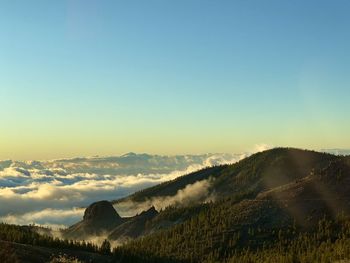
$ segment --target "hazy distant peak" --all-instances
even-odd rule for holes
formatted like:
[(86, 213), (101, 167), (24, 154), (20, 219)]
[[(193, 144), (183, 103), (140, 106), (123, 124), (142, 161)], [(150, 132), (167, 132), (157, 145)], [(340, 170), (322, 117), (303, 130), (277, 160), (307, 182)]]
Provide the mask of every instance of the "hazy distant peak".
[(137, 155), (137, 153), (133, 152), (129, 152), (120, 156), (123, 157), (132, 157)]
[(341, 149), (336, 148), (332, 149), (322, 149), (319, 151), (329, 153), (337, 155), (350, 155), (350, 149)]

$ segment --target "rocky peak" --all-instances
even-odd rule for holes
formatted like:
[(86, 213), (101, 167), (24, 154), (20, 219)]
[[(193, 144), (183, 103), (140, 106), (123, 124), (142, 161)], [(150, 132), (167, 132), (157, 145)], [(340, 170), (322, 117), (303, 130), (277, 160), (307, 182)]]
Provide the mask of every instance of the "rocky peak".
[(86, 220), (104, 220), (108, 219), (109, 220), (120, 219), (120, 217), (114, 208), (112, 204), (108, 201), (100, 201), (92, 204), (86, 209), (84, 215), (83, 219)]
[(152, 207), (145, 211), (141, 212), (141, 214), (139, 216), (153, 217), (154, 216), (158, 214), (158, 213), (154, 206), (152, 206)]

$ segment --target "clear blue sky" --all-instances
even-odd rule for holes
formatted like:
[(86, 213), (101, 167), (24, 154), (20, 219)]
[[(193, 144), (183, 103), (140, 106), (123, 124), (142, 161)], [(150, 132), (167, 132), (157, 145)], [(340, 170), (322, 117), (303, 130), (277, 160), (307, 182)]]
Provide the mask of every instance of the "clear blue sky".
[(261, 142), (276, 146), (292, 146), (315, 149), (324, 148), (349, 148), (350, 121), (348, 115), (350, 111), (350, 0), (271, 1), (250, 0), (212, 1), (201, 0), (77, 1), (29, 1), (3, 0), (0, 5), (0, 116), (2, 125), (0, 131), (0, 158), (29, 159), (98, 154), (103, 155), (118, 154), (130, 151), (166, 154), (212, 152), (239, 152)]

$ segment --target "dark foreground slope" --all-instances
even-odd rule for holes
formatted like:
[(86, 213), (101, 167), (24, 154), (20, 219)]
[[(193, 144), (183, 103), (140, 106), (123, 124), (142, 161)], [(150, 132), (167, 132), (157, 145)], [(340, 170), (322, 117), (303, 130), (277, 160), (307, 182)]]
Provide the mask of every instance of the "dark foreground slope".
[(0, 262), (5, 263), (37, 263), (60, 262), (64, 262), (63, 259), (65, 259), (66, 263), (73, 262), (71, 263), (84, 262), (94, 262), (109, 263), (114, 261), (111, 255), (103, 255), (101, 254), (83, 251), (77, 251), (73, 249), (66, 249), (24, 244), (17, 243), (4, 241), (0, 241)]
[[(38, 234), (38, 228), (34, 226), (19, 226), (0, 223), (0, 262), (5, 263), (5, 262), (12, 263), (21, 262), (36, 263), (49, 262), (51, 259), (58, 258), (62, 255), (66, 255), (67, 258), (74, 258), (82, 262), (99, 262), (103, 263), (107, 262), (111, 262), (111, 256), (109, 255), (107, 250), (92, 243), (63, 240), (44, 234)], [(53, 261), (57, 263), (62, 261)]]

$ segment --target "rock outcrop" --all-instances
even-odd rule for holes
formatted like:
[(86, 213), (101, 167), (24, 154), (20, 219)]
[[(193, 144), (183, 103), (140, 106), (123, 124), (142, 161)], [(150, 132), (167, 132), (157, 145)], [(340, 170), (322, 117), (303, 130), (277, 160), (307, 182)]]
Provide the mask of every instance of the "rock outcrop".
[(114, 208), (110, 202), (106, 201), (100, 201), (90, 205), (85, 211), (84, 215), (83, 220), (70, 227), (63, 233), (66, 238), (81, 239), (86, 239), (90, 236), (95, 236), (104, 235), (110, 231), (126, 221), (126, 219), (121, 218)]

